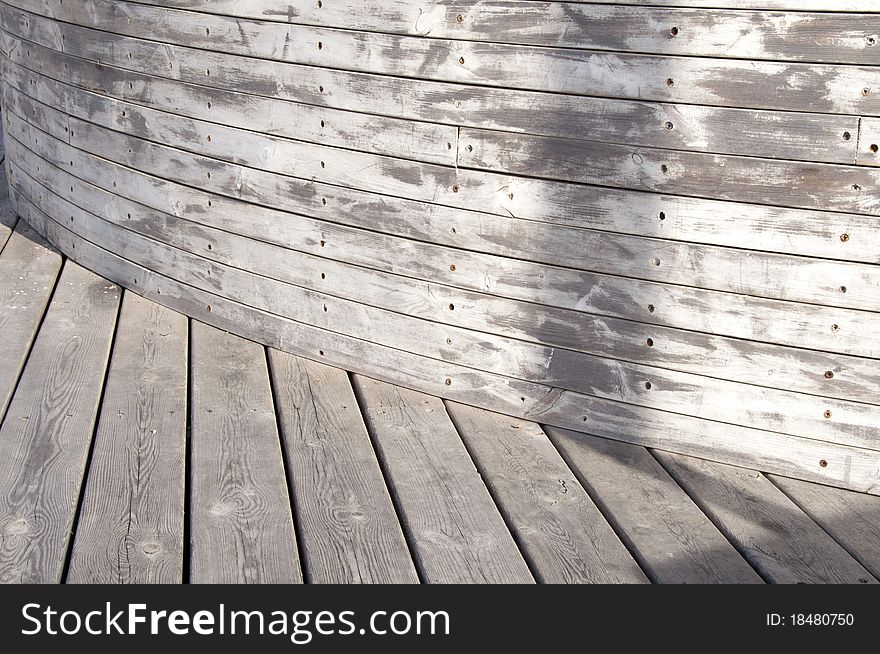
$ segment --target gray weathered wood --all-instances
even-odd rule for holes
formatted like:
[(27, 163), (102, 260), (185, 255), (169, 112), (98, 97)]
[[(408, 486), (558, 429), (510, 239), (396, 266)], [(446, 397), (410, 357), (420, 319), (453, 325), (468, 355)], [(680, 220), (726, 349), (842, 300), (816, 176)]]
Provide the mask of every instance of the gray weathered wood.
[(531, 583), (533, 578), (506, 525), (439, 398), (418, 393), (364, 377), (355, 376), (354, 384), (360, 398), (365, 419), (387, 474), (390, 488), (399, 506), (402, 522), (409, 536), (416, 561), (425, 580), (432, 583)]
[[(740, 384), (592, 356), (588, 354), (499, 337), (386, 311), (381, 308), (275, 281), (287, 278), (286, 269), (251, 265), (246, 272), (188, 254), (241, 251), (245, 246), (225, 243), (223, 236), (198, 243), (180, 240), (175, 233), (158, 231), (155, 225), (146, 231), (152, 239), (185, 249), (175, 250), (128, 231), (139, 220), (111, 217), (125, 212), (106, 212), (110, 225), (74, 206), (49, 200), (46, 209), (52, 213), (76, 217), (70, 227), (97, 245), (184, 282), (211, 291), (216, 288), (216, 280), (222, 280), (222, 293), (231, 299), (305, 323), (445, 361), (593, 395), (716, 420), (807, 435), (876, 449), (880, 408), (860, 403), (823, 400), (823, 406), (834, 413), (833, 422), (818, 411), (816, 397)], [(18, 186), (32, 198), (44, 193), (23, 173)], [(269, 250), (253, 260), (292, 263), (289, 256)], [(83, 198), (89, 189), (81, 185), (76, 197)], [(93, 211), (102, 211), (98, 200)], [(340, 276), (349, 285), (352, 277)], [(502, 350), (510, 356), (497, 357)]]
[[(744, 107), (871, 115), (880, 115), (880, 94), (862, 94), (860, 89), (876, 87), (880, 73), (871, 67), (690, 57), (672, 58), (654, 55), (550, 49), (530, 46), (442, 40), (374, 33), (359, 35), (340, 30), (320, 49), (312, 38), (307, 47), (283, 47), (288, 26), (282, 27), (280, 56), (290, 56), (296, 63), (259, 59), (259, 63), (241, 54), (229, 54), (143, 40), (51, 20), (4, 5), (0, 6), (7, 32), (61, 50), (70, 54), (135, 70), (144, 69), (144, 62), (170, 61), (172, 72), (187, 81), (203, 80), (207, 85), (223, 87), (225, 80), (243, 81), (261, 95), (296, 93), (314, 100), (326, 95), (349, 96), (366, 106), (364, 95), (370, 87), (374, 98), (386, 95), (376, 87), (390, 82), (380, 75), (553, 92)], [(249, 53), (262, 41), (250, 41)], [(389, 91), (400, 83), (391, 81)], [(235, 43), (223, 46), (235, 50)], [(533, 74), (537, 70), (553, 74)]]
[[(513, 3), (500, 0), (434, 0), (424, 7), (407, 0), (373, 0), (368, 11), (352, 11), (352, 2), (290, 4), (287, 0), (252, 0), (244, 4), (236, 0), (138, 0), (144, 4), (168, 6), (200, 12), (291, 23), (336, 27), (357, 30), (394, 32), (427, 37), (478, 40), (687, 54), (696, 51), (717, 56), (733, 56), (783, 58), (850, 60), (872, 63), (862, 36), (877, 31), (875, 16), (850, 16), (845, 13), (878, 11), (871, 0), (632, 0), (576, 0), (565, 3), (534, 1)], [(783, 15), (732, 10), (741, 9), (841, 12), (836, 15), (792, 13)], [(685, 27), (672, 38), (672, 26)], [(831, 36), (845, 31), (849, 38)], [(59, 0), (53, 0), (52, 9), (56, 9)]]
[(317, 583), (415, 583), (419, 580), (413, 562), (348, 377), (344, 371), (271, 349), (269, 353), (277, 408), (283, 434), (308, 580)]
[(656, 451), (658, 459), (755, 568), (769, 581), (775, 583), (876, 583), (876, 579), (829, 535), (760, 472), (669, 453)]
[(97, 430), (66, 582), (72, 583), (181, 583), (183, 564), (187, 369), (187, 318), (128, 291), (124, 297)]
[(587, 430), (598, 435), (652, 447), (661, 447), (692, 455), (764, 467), (767, 471), (812, 481), (822, 481), (865, 492), (877, 492), (878, 455), (872, 451), (703, 420), (595, 398), (526, 381), (500, 377), (458, 365), (431, 359), (284, 319), (279, 316), (239, 304), (154, 273), (96, 247), (61, 226), (16, 192), (15, 196), (21, 215), (45, 232), (66, 252), (76, 251), (77, 257), (112, 280), (142, 280), (138, 289), (174, 309), (274, 347), (360, 373), (383, 377), (387, 381), (456, 401), (466, 401), (491, 410), (577, 431)]
[[(830, 114), (757, 110), (550, 94), (527, 91), (461, 87), (452, 92), (469, 100), (448, 110), (427, 102), (415, 109), (402, 108), (404, 118), (337, 110), (329, 106), (316, 106), (200, 85), (89, 62), (36, 44), (25, 45), (7, 34), (11, 69), (19, 65), (74, 86), (159, 109), (173, 107), (175, 113), (268, 133), (309, 140), (317, 131), (322, 142), (399, 156), (408, 154), (417, 159), (446, 161), (454, 149), (448, 149), (450, 124), (581, 139), (587, 134), (591, 140), (698, 151), (844, 163), (855, 161), (856, 139), (843, 139), (843, 133), (857, 134), (859, 117)], [(31, 84), (30, 93), (40, 93), (43, 89)], [(440, 126), (423, 123), (430, 120), (448, 124)]]
[(811, 484), (792, 479), (771, 475), (770, 479), (778, 487), (876, 577), (880, 577), (880, 498), (873, 495), (858, 493), (816, 484)]
[(761, 583), (761, 579), (705, 515), (644, 447), (550, 427), (545, 432), (612, 523), (629, 549), (654, 581), (660, 583)]
[[(17, 216), (14, 211), (10, 202), (8, 192), (6, 165), (0, 166), (0, 254), (16, 226), (17, 220)], [(3, 159), (0, 159), (1, 164)]]
[(4, 415), (15, 388), (52, 293), (62, 263), (60, 254), (28, 225), (19, 222), (0, 255), (0, 340), (0, 420)]
[(599, 510), (556, 451), (539, 425), (456, 403), (447, 403), (446, 407), (481, 474), (514, 532), (538, 579), (545, 583), (646, 583), (646, 577)]
[(191, 324), (191, 459), (190, 581), (197, 583), (294, 583), (302, 581), (302, 577), (264, 350), (261, 346), (193, 320)]
[(0, 430), (3, 455), (0, 459), (0, 583), (60, 583), (97, 414), (115, 325), (120, 293), (118, 287), (72, 262), (67, 262), (46, 316)]

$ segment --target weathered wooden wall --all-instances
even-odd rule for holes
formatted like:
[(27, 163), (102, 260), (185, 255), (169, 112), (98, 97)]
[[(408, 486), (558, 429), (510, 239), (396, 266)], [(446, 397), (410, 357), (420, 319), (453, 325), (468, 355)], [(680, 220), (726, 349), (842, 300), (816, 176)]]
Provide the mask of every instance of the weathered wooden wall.
[(63, 252), (119, 284), (198, 319), (280, 349), (435, 395), (564, 428), (875, 493), (880, 490), (880, 7), (872, 0), (665, 0), (585, 3), (494, 0), (252, 0), (2, 0), (3, 118), (11, 192), (18, 212)]

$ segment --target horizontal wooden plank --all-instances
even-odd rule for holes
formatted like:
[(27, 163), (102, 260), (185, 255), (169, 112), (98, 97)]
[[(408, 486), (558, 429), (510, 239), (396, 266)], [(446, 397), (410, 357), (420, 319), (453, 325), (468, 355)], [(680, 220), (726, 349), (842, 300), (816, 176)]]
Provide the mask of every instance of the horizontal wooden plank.
[(302, 583), (302, 576), (264, 349), (259, 345), (193, 320), (191, 326), (190, 380), (191, 388), (190, 412), (191, 472), (190, 580), (195, 583)]
[(539, 425), (511, 418), (470, 406), (449, 402), (446, 407), (484, 480), (515, 533), (541, 583), (646, 583), (647, 578), (594, 503), (558, 454)]
[(788, 496), (802, 510), (839, 543), (876, 577), (880, 577), (880, 498), (872, 495), (863, 494), (771, 475), (770, 480)]
[[(880, 241), (870, 216), (791, 210), (631, 192), (619, 192), (604, 188), (554, 184), (482, 174), (463, 180), (460, 170), (454, 182), (459, 182), (459, 194), (446, 194), (444, 201), (471, 210), (493, 210), (501, 216), (491, 222), (483, 221), (479, 230), (467, 230), (468, 221), (478, 216), (427, 202), (382, 196), (380, 213), (375, 212), (377, 197), (369, 192), (317, 184), (315, 178), (325, 176), (325, 169), (315, 169), (306, 188), (299, 194), (301, 211), (371, 228), (382, 219), (386, 230), (400, 230), (404, 235), (506, 254), (583, 268), (584, 233), (563, 228), (584, 227), (693, 241), (706, 241), (727, 245), (870, 262), (880, 261)], [(88, 92), (71, 98), (62, 86), (38, 75), (25, 80), (12, 69), (7, 78), (16, 88), (39, 96), (43, 104), (36, 104), (12, 90), (8, 102), (12, 109), (38, 123), (52, 121), (42, 127), (68, 140), (63, 115), (45, 107), (65, 107), (75, 115), (100, 121), (105, 125), (157, 138), (168, 129), (151, 132), (148, 119), (137, 106), (93, 98)], [(208, 123), (192, 123), (204, 125), (204, 132), (194, 145), (190, 136), (188, 147), (211, 154), (218, 149), (200, 141), (219, 141), (218, 128)], [(528, 252), (515, 246), (526, 227), (530, 230)], [(167, 138), (192, 128), (185, 122), (167, 134)], [(402, 192), (429, 197), (424, 192), (410, 188)], [(415, 168), (412, 175), (423, 179), (426, 172)], [(531, 222), (517, 221), (511, 208)], [(399, 222), (410, 215), (417, 216), (402, 226)], [(426, 226), (425, 214), (437, 217)], [(156, 114), (165, 117), (156, 119), (162, 126), (168, 114)], [(452, 226), (440, 224), (440, 220), (453, 222)], [(328, 157), (318, 153), (319, 163)], [(506, 204), (496, 204), (500, 195)], [(271, 196), (261, 200), (272, 204)]]
[(432, 583), (534, 583), (533, 576), (439, 398), (423, 394), (364, 377), (354, 376), (353, 381), (365, 420), (386, 473), (390, 490), (395, 498), (419, 568), (425, 581)]
[(19, 222), (0, 256), (0, 335), (0, 420), (5, 414), (55, 286), (62, 263), (60, 254), (27, 224)]
[[(872, 361), (838, 355), (828, 356), (801, 350), (793, 357), (790, 350), (685, 333), (621, 321), (545, 309), (539, 313), (536, 305), (521, 305), (432, 284), (419, 284), (391, 275), (345, 265), (309, 255), (300, 255), (213, 229), (208, 223), (199, 226), (111, 196), (62, 172), (63, 184), (49, 173), (55, 169), (27, 163), (33, 155), (24, 156), (25, 169), (51, 187), (74, 188), (69, 197), (112, 222), (192, 252), (267, 276), (368, 304), (457, 326), (584, 351), (705, 374), (829, 395), (871, 401), (874, 392), (864, 383), (877, 373)], [(119, 179), (118, 191), (139, 182), (113, 173), (106, 175), (98, 168), (95, 172), (106, 180)], [(223, 227), (235, 213), (235, 208), (213, 201)], [(470, 348), (444, 347), (444, 356), (468, 356)], [(540, 356), (535, 363), (545, 371), (553, 357)], [(204, 215), (205, 200), (192, 204), (200, 214)], [(249, 209), (247, 221), (256, 223), (257, 211)], [(267, 233), (275, 229), (276, 221), (269, 220), (266, 227)], [(647, 333), (655, 346), (644, 347)], [(124, 239), (113, 247), (125, 247)], [(255, 256), (241, 256), (253, 251)]]
[[(118, 253), (133, 262), (207, 291), (219, 290), (225, 297), (301, 322), (441, 360), (453, 362), (481, 370), (620, 401), (712, 419), (871, 448), (876, 448), (880, 407), (858, 403), (842, 402), (695, 376), (589, 356), (566, 350), (552, 349), (444, 325), (376, 308), (359, 296), (356, 303), (276, 281), (284, 272), (268, 271), (269, 277), (261, 277), (259, 268), (235, 269), (161, 244), (168, 240), (153, 230), (150, 235), (158, 242), (122, 228), (132, 225), (127, 218), (106, 222), (54, 197), (24, 174), (16, 174), (17, 187), (40, 204), (49, 215), (70, 215), (70, 229), (104, 249)], [(255, 261), (280, 259), (280, 255), (255, 255)], [(244, 250), (246, 244), (226, 248), (221, 241), (219, 251)], [(194, 247), (195, 252), (214, 251), (205, 247)]]
[(0, 431), (3, 453), (0, 459), (0, 580), (4, 583), (59, 583), (61, 579), (91, 442), (113, 337), (120, 294), (117, 286), (72, 262), (68, 260)]
[[(695, 284), (709, 289), (861, 309), (875, 310), (877, 306), (874, 291), (877, 268), (858, 264), (840, 264), (810, 259), (793, 260), (783, 256), (736, 251), (693, 244), (682, 244), (612, 235), (584, 230), (571, 235), (580, 239), (554, 249), (559, 240), (548, 237), (546, 259), (559, 261), (560, 252), (570, 252), (571, 261), (582, 260), (584, 250), (608, 254), (589, 258), (589, 270), (605, 274), (632, 276), (680, 284)], [(111, 132), (77, 120), (73, 138), (76, 145), (98, 155), (166, 177), (188, 181), (195, 186), (211, 182), (218, 192), (230, 193), (222, 178), (235, 170), (222, 161), (200, 158), (115, 132)], [(509, 291), (501, 289), (500, 270), (514, 274), (515, 267), (530, 267), (510, 259), (447, 251), (428, 257), (418, 256), (417, 265), (424, 269), (424, 260), (457, 257), (459, 274), (451, 275), (444, 269), (435, 274), (462, 280), (464, 271), (483, 269), (476, 279), (482, 285), (487, 276), (496, 277), (497, 294), (524, 293), (522, 279), (530, 276), (542, 279), (538, 293), (566, 295), (568, 299), (520, 297), (570, 309), (584, 300), (580, 291), (587, 283), (584, 275), (559, 268), (533, 267), (530, 275), (518, 274)], [(223, 145), (212, 145), (224, 139), (220, 136), (207, 141), (213, 149), (228, 148), (227, 157), (240, 160), (246, 158), (241, 154), (249, 135), (233, 133)], [(356, 246), (345, 235), (353, 232), (344, 228), (334, 228), (339, 237), (331, 235), (328, 227), (322, 227), (323, 240), (340, 249), (342, 255), (353, 256)], [(337, 177), (345, 181), (363, 166), (372, 167), (368, 161), (343, 165)], [(419, 171), (417, 179), (447, 174), (443, 170)], [(310, 184), (304, 191), (310, 206), (319, 202)], [(377, 245), (362, 255), (374, 258), (389, 247)], [(488, 177), (473, 180), (487, 190), (495, 179)], [(365, 238), (380, 240), (388, 237), (360, 232), (359, 241), (363, 244)], [(378, 183), (396, 185), (380, 173), (373, 180)], [(254, 199), (260, 202), (273, 202), (271, 194), (260, 194)], [(504, 254), (519, 255), (515, 241)], [(183, 167), (179, 161), (188, 156), (194, 164)], [(410, 242), (407, 249), (431, 247)], [(732, 267), (742, 272), (732, 277), (727, 271)], [(277, 151), (288, 144), (271, 144)], [(122, 120), (133, 119), (135, 114), (123, 116), (119, 113)], [(157, 161), (155, 157), (164, 157), (171, 161)], [(152, 149), (156, 156), (143, 156)], [(281, 206), (291, 208), (287, 199)], [(328, 153), (315, 153), (327, 158)], [(142, 124), (145, 118), (133, 121)]]
[(705, 515), (644, 447), (550, 427), (546, 431), (550, 439), (615, 527), (629, 549), (654, 581), (658, 583), (761, 583), (761, 579)]
[(311, 583), (417, 583), (419, 579), (348, 376), (345, 371), (270, 348), (268, 354), (277, 410), (285, 447), (307, 578)]
[[(351, 3), (307, 4), (292, 7), (286, 2), (210, 3), (179, 1), (169, 3), (146, 0), (145, 4), (167, 5), (201, 12), (298, 24), (334, 27), (362, 31), (390, 32), (430, 38), (470, 40), (652, 53), (873, 64), (876, 59), (868, 39), (880, 30), (877, 16), (827, 13), (803, 13), (804, 4), (788, 3), (797, 13), (771, 13), (724, 9), (691, 9), (687, 5), (731, 7), (750, 3), (711, 2), (700, 3), (674, 2), (679, 7), (627, 6), (587, 3), (534, 1), (514, 3), (497, 0), (434, 0), (425, 7), (400, 0), (375, 0), (353, 12)], [(56, 19), (69, 20), (74, 3), (51, 0), (47, 8)], [(123, 2), (118, 13), (134, 17), (146, 14)], [(833, 4), (812, 2), (814, 11), (838, 10)], [(207, 19), (201, 16), (189, 21), (203, 25)], [(212, 29), (211, 34), (227, 36), (228, 31)], [(14, 4), (24, 7), (37, 5), (17, 0)], [(751, 3), (761, 8), (781, 3)], [(167, 12), (165, 21), (178, 14)]]
[(186, 317), (131, 293), (124, 294), (118, 330), (103, 397), (100, 416), (66, 582), (70, 583), (181, 583), (183, 564), (187, 379), (188, 322)]
[(452, 364), (425, 361), (422, 357), (293, 322), (182, 284), (126, 261), (83, 240), (40, 211), (23, 196), (13, 192), (21, 216), (51, 237), (63, 252), (74, 252), (81, 261), (111, 279), (141, 280), (137, 288), (142, 293), (178, 311), (251, 338), (263, 340), (267, 345), (429, 394), (552, 425), (649, 446), (748, 465), (759, 465), (769, 472), (873, 493), (879, 488), (877, 476), (880, 459), (871, 451), (711, 422), (604, 401), (527, 382), (500, 378)]
[(757, 570), (769, 581), (775, 583), (877, 583), (876, 579), (830, 536), (761, 473), (753, 470), (657, 451), (657, 457)]
[[(880, 71), (870, 67), (746, 61), (687, 57), (669, 57), (570, 50), (560, 54), (537, 47), (458, 41), (452, 42), (371, 33), (371, 44), (365, 47), (356, 41), (306, 50), (311, 54), (294, 64), (148, 41), (54, 21), (2, 4), (3, 29), (19, 37), (61, 50), (70, 54), (124, 68), (148, 71), (167, 64), (169, 72), (181, 80), (228, 88), (230, 84), (256, 94), (322, 104), (319, 99), (326, 94), (339, 98), (338, 108), (376, 106), (375, 97), (395, 106), (401, 91), (421, 97), (430, 92), (433, 102), (458, 103), (462, 99), (429, 87), (423, 82), (403, 88), (404, 78), (573, 94), (739, 107), (880, 116), (880, 94), (870, 92), (880, 84)], [(553, 74), (535, 74), (535, 70)]]
[(587, 135), (591, 140), (695, 151), (741, 154), (786, 159), (854, 163), (859, 117), (786, 111), (768, 111), (574, 96), (523, 91), (465, 87), (454, 91), (469, 98), (451, 113), (438, 104), (427, 102), (411, 110), (405, 106), (395, 107), (401, 118), (377, 115), (378, 106), (358, 107), (359, 111), (342, 111), (332, 108), (332, 98), (317, 106), (190, 83), (163, 77), (165, 69), (151, 70), (151, 74), (95, 63), (35, 44), (25, 44), (7, 34), (11, 59), (30, 69), (86, 89), (160, 109), (174, 108), (174, 112), (264, 132), (302, 138), (315, 132), (321, 121), (320, 140), (332, 145), (343, 139), (347, 148), (372, 150), (398, 156), (411, 152), (430, 161), (448, 154), (447, 142), (456, 143), (444, 134), (457, 125), (580, 139)]
[[(384, 11), (351, 12), (347, 4), (339, 4), (290, 6), (287, 0), (250, 0), (244, 5), (238, 0), (213, 0), (209, 3), (204, 3), (200, 0), (137, 0), (144, 4), (158, 4), (225, 15), (262, 18), (269, 20), (336, 24), (336, 20), (356, 21), (344, 25), (356, 29), (367, 29), (374, 19), (371, 14), (378, 14), (384, 17), (397, 15), (408, 16), (413, 10), (410, 0), (382, 0), (380, 5), (375, 0), (367, 0), (370, 8), (384, 7)], [(880, 12), (872, 0), (640, 0), (567, 0), (572, 5), (606, 4), (642, 7), (648, 5), (663, 7), (690, 7), (707, 8), (720, 7), (748, 9), (851, 12)], [(479, 0), (450, 0), (450, 5), (466, 9), (478, 4)], [(523, 0), (530, 4), (539, 0)], [(444, 0), (435, 0), (435, 2), (446, 4)]]
[(525, 135), (482, 130), (461, 129), (458, 165), (492, 171), (582, 183), (599, 184), (643, 190), (794, 207), (824, 209), (876, 215), (880, 210), (880, 173), (867, 167), (809, 163), (783, 162), (767, 159), (689, 153)]

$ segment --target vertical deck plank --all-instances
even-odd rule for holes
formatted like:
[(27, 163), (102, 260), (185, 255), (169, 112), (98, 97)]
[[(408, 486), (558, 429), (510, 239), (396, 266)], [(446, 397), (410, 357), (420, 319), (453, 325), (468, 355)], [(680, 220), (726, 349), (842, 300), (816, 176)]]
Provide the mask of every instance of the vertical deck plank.
[(809, 516), (845, 548), (876, 577), (880, 578), (880, 497), (773, 475), (768, 477)]
[(418, 583), (418, 577), (348, 376), (344, 371), (271, 349), (269, 354), (278, 411), (283, 434), (301, 532), (302, 549), (309, 581), (319, 583)]
[(186, 317), (129, 292), (124, 297), (80, 516), (67, 581), (75, 583), (180, 583), (182, 579), (183, 549), (184, 469), (185, 461), (188, 327)]
[(409, 535), (418, 564), (425, 579), (433, 583), (532, 583), (533, 577), (511, 534), (444, 407), (441, 399), (360, 376), (354, 376), (355, 386), (361, 400), (365, 418), (389, 477), (389, 484), (400, 508), (404, 525)]
[(764, 578), (773, 583), (872, 583), (876, 581), (868, 571), (760, 472), (680, 455), (657, 451), (654, 455)]
[(485, 481), (518, 537), (539, 581), (546, 583), (647, 583), (648, 579), (564, 461), (539, 425), (462, 404), (446, 402), (447, 409)]
[(120, 291), (115, 285), (68, 261), (65, 265), (56, 291), (0, 430), (3, 455), (0, 459), (0, 582), (48, 583), (61, 581), (70, 537), (98, 409), (118, 311)]
[[(1, 253), (17, 223), (17, 216), (12, 207), (8, 189), (6, 166), (0, 164), (0, 251)], [(2, 141), (2, 130), (0, 130), (0, 141)]]
[(546, 427), (547, 434), (612, 523), (630, 550), (655, 582), (700, 584), (711, 583), (762, 583), (762, 579), (648, 451), (644, 447), (555, 428)]
[(264, 350), (262, 346), (194, 321), (191, 326), (191, 581), (197, 583), (298, 583), (302, 577)]
[(22, 221), (18, 224), (0, 255), (0, 420), (6, 410), (51, 296), (62, 262), (61, 256), (29, 226)]

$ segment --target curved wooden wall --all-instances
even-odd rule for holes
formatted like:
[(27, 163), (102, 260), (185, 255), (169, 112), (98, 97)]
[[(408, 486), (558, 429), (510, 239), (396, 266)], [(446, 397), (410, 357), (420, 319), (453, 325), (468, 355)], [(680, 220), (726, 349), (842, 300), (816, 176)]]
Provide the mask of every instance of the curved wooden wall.
[(870, 492), (880, 491), (880, 154), (880, 15), (874, 0), (737, 0), (718, 10), (712, 0), (570, 3), (490, 0), (211, 0), (2, 0), (3, 112), (11, 190), (18, 213), (68, 255), (110, 279), (190, 316), (280, 349), (448, 398), (557, 426)]

